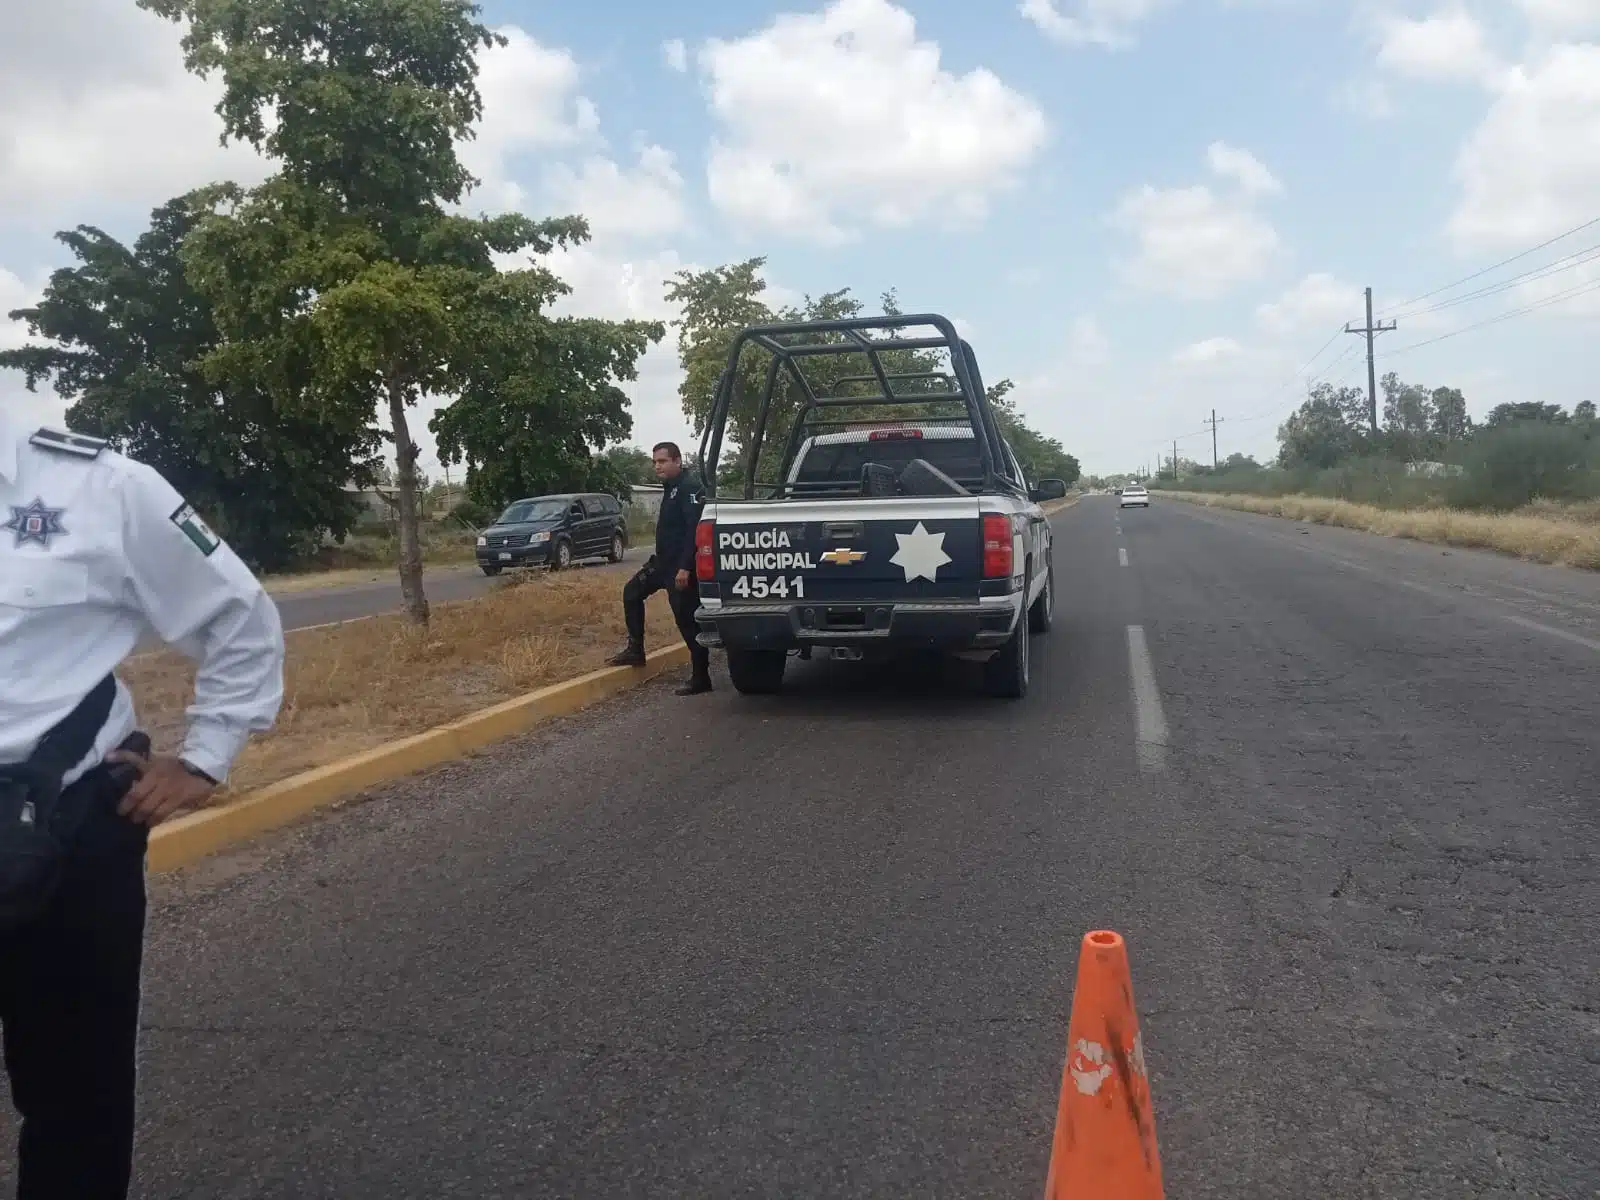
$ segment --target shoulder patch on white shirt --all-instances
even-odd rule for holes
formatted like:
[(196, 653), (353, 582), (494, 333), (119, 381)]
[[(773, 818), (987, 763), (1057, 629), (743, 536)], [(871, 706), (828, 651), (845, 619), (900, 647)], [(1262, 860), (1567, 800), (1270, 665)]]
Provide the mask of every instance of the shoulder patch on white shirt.
[(89, 459), (96, 459), (109, 444), (106, 440), (75, 433), (43, 427), (37, 430), (29, 437), (29, 444), (48, 451), (73, 455)]
[(190, 504), (185, 503), (172, 513), (170, 519), (189, 539), (203, 555), (209, 556), (220, 546), (220, 541)]

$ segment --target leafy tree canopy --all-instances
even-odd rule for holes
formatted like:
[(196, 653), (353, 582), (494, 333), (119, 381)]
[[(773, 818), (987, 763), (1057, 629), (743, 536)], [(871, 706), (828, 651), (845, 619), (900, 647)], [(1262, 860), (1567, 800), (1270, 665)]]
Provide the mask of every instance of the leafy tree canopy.
[(39, 304), (9, 314), (50, 342), (0, 353), (0, 366), (22, 370), (30, 390), (47, 378), (61, 397), (72, 402), (67, 421), (74, 428), (103, 438), (157, 469), (212, 521), (247, 562), (261, 570), (279, 569), (309, 551), (326, 532), (342, 537), (357, 515), (342, 485), (371, 481), (378, 439), (367, 426), (325, 422), (316, 406), (300, 403), (309, 379), (297, 364), (285, 364), (278, 389), (262, 388), (250, 374), (209, 377), (198, 364), (218, 348), (220, 336), (211, 306), (186, 277), (180, 253), (205, 210), (185, 196), (161, 206), (131, 248), (90, 225), (57, 234), (79, 264), (55, 271)]

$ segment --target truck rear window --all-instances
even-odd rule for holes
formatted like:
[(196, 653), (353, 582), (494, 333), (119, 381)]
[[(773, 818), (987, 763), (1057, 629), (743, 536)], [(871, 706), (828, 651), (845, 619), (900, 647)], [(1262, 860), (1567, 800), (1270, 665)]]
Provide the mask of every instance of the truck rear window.
[(854, 483), (860, 480), (864, 465), (869, 462), (886, 465), (898, 470), (914, 459), (924, 459), (957, 481), (972, 481), (983, 477), (975, 440), (969, 437), (956, 439), (913, 438), (873, 441), (864, 440), (813, 445), (803, 458), (795, 479), (798, 484)]

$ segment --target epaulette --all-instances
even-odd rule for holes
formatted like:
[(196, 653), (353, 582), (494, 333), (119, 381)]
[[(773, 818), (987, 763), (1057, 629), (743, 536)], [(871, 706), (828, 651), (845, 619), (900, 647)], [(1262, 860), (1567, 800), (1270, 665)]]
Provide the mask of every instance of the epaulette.
[(35, 431), (29, 438), (29, 444), (48, 451), (73, 455), (89, 459), (96, 459), (109, 444), (106, 440), (46, 427)]

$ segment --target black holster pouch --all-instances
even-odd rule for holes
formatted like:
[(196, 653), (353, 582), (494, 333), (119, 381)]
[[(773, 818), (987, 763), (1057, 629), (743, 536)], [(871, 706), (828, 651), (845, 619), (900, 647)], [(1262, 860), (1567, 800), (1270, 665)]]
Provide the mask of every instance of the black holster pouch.
[(60, 722), (43, 737), (25, 763), (0, 766), (0, 933), (8, 932), (36, 917), (47, 905), (59, 883), (69, 846), (87, 813), (90, 789), (74, 789), (76, 803), (63, 804), (63, 779), (93, 748), (95, 739), (109, 715), (117, 691), (114, 677), (109, 674)]

